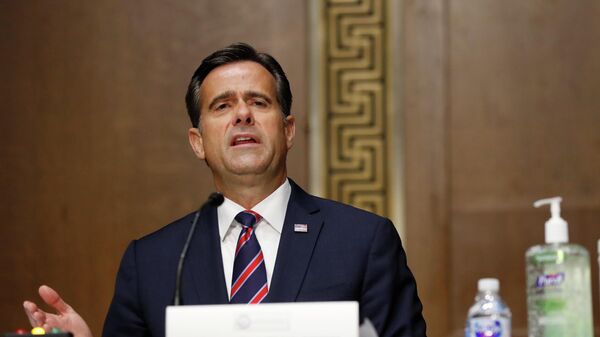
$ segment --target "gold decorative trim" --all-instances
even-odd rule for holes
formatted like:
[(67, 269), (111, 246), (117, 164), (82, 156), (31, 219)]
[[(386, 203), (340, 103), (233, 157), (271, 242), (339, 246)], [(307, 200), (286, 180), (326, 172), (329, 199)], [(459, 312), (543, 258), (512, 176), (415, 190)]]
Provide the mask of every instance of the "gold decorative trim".
[(402, 170), (400, 165), (401, 143), (398, 110), (399, 96), (397, 76), (397, 59), (399, 51), (399, 26), (392, 23), (401, 16), (393, 0), (313, 0), (310, 7), (311, 25), (311, 116), (310, 121), (311, 141), (311, 192), (365, 209), (390, 218), (402, 229), (403, 225), (400, 215), (403, 209), (401, 204)]

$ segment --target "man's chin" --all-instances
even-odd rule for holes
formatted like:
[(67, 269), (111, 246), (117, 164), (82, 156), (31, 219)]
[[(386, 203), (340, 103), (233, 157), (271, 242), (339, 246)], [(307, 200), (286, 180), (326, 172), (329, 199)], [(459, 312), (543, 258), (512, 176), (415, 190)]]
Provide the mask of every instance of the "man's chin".
[(244, 176), (247, 175), (259, 175), (265, 172), (267, 165), (263, 164), (255, 163), (237, 163), (231, 166), (229, 171), (234, 175)]

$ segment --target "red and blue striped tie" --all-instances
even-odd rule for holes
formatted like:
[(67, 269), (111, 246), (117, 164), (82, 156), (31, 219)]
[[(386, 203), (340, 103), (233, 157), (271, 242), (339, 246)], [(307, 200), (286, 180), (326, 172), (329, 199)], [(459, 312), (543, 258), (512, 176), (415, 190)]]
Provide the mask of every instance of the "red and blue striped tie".
[(248, 210), (238, 213), (235, 218), (243, 227), (239, 237), (236, 249), (233, 270), (230, 303), (247, 303), (254, 304), (259, 303), (264, 300), (268, 293), (268, 287), (263, 254), (261, 248), (254, 232), (254, 225), (260, 221), (261, 217), (258, 213)]

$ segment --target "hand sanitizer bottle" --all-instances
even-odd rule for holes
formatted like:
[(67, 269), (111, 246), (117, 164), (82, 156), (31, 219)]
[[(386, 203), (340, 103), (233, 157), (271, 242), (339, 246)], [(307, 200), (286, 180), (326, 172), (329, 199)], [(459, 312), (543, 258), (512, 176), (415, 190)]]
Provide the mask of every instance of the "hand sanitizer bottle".
[(568, 243), (568, 224), (560, 215), (560, 203), (563, 198), (556, 197), (536, 201), (533, 206), (551, 205), (551, 217), (545, 224), (545, 245), (532, 246), (526, 253), (528, 327), (529, 337), (593, 337), (593, 326), (591, 292), (591, 280), (589, 254), (586, 249), (581, 246)]

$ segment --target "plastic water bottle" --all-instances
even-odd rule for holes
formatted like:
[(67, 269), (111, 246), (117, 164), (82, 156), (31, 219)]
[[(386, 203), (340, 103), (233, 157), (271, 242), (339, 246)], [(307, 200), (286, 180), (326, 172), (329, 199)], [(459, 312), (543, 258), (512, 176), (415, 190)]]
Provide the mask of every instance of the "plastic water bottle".
[(511, 337), (511, 313), (509, 309), (499, 296), (499, 283), (498, 279), (492, 278), (483, 278), (478, 281), (478, 293), (475, 298), (475, 302), (471, 307), (468, 312), (465, 331), (465, 337)]

